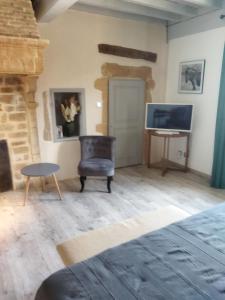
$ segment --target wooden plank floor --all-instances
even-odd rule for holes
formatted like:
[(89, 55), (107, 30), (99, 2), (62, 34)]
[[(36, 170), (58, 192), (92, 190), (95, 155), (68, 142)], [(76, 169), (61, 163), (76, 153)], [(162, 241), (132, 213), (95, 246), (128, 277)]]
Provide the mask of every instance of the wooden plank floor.
[(192, 214), (199, 212), (225, 200), (225, 192), (221, 190), (210, 189), (207, 180), (196, 175), (172, 172), (161, 178), (159, 170), (150, 170), (143, 166), (118, 169), (112, 186), (113, 194), (107, 194), (105, 182), (98, 180), (87, 181), (86, 189), (83, 194), (78, 193), (80, 184), (78, 180), (68, 180), (60, 183), (64, 197), (64, 201), (60, 201), (54, 187), (50, 184), (48, 194), (32, 190), (30, 199), (26, 207), (22, 207), (23, 197), (23, 191), (0, 194), (0, 300), (33, 300), (35, 292), (43, 280), (52, 273), (63, 267), (62, 263), (56, 251), (56, 244), (91, 229), (114, 223), (147, 211), (152, 210), (172, 204)]

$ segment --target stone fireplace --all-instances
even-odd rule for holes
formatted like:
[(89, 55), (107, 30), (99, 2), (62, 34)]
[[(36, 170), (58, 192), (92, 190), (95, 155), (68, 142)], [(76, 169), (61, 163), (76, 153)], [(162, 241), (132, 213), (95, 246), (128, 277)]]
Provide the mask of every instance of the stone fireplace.
[[(21, 168), (32, 162), (38, 162), (40, 159), (40, 154), (38, 140), (36, 113), (36, 109), (37, 105), (35, 101), (36, 82), (43, 69), (43, 49), (48, 46), (48, 41), (42, 40), (40, 38), (36, 21), (30, 0), (0, 0), (0, 74), (0, 140), (7, 143), (10, 170), (13, 188), (15, 189), (20, 188), (23, 184), (23, 179), (20, 173)], [(0, 174), (4, 174), (2, 170), (0, 164)]]

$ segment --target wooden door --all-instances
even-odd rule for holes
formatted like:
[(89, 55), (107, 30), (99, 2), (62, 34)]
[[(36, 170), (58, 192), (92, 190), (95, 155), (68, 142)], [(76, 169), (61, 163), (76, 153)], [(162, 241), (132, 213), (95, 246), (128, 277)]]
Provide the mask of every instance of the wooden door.
[(116, 136), (116, 167), (122, 167), (141, 164), (143, 163), (143, 149), (144, 127), (144, 96), (145, 90), (144, 81), (140, 79), (111, 79), (109, 82), (109, 135)]

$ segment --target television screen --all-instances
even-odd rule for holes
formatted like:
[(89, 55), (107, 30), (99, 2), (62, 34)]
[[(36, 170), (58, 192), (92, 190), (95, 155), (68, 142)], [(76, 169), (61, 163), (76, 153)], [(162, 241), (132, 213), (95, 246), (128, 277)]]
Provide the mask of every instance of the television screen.
[(167, 104), (147, 103), (146, 106), (146, 129), (163, 130), (183, 131), (187, 131), (187, 132), (191, 131), (192, 119), (193, 105), (179, 104)]

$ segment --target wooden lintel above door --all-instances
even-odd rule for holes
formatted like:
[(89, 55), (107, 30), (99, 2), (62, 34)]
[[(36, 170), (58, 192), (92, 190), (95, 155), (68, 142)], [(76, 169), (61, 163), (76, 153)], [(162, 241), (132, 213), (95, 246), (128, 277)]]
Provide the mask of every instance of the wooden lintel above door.
[(99, 44), (98, 47), (99, 53), (107, 54), (124, 57), (135, 59), (141, 59), (146, 60), (152, 62), (156, 62), (157, 60), (157, 54), (152, 52), (138, 50), (136, 49), (129, 48), (118, 46), (106, 44)]

